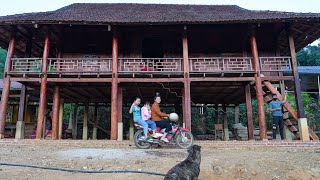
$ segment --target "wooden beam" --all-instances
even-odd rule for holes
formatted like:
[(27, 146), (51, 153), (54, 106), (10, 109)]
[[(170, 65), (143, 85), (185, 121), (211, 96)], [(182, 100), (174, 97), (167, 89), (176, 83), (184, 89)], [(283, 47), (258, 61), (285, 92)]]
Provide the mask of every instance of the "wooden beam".
[(97, 130), (98, 116), (98, 104), (96, 103), (94, 107), (94, 119), (93, 128), (93, 132), (92, 139), (95, 140), (97, 139)]
[(250, 43), (252, 55), (253, 68), (255, 73), (254, 78), (255, 78), (256, 92), (256, 96), (258, 104), (258, 116), (259, 124), (260, 136), (261, 140), (263, 140), (267, 139), (266, 128), (266, 120), (264, 106), (263, 92), (262, 87), (262, 83), (260, 73), (260, 66), (258, 52), (256, 38), (255, 34), (255, 30), (253, 30), (251, 35), (250, 38)]
[(123, 139), (123, 122), (122, 118), (123, 108), (123, 93), (122, 88), (119, 88), (118, 91), (118, 135), (117, 140), (120, 141), (118, 140), (122, 141)]
[(251, 94), (250, 89), (250, 84), (247, 84), (245, 87), (246, 106), (247, 120), (247, 126), (248, 136), (248, 140), (254, 140), (254, 127), (253, 123), (252, 108)]
[(44, 45), (44, 49), (42, 63), (42, 76), (41, 81), (40, 98), (38, 115), (37, 130), (36, 135), (36, 139), (41, 139), (43, 136), (43, 130), (45, 114), (47, 102), (46, 96), (47, 92), (47, 70), (48, 64), (49, 48), (49, 44), (50, 46), (48, 31), (46, 34)]
[(293, 81), (294, 79), (294, 77), (292, 76), (264, 76), (266, 77), (261, 77), (261, 80), (264, 81), (277, 82), (283, 80), (289, 80)]
[(83, 140), (87, 140), (88, 138), (88, 120), (89, 108), (88, 103), (85, 103), (83, 122), (83, 134), (82, 138)]
[(289, 36), (288, 35), (289, 41), (290, 50), (291, 60), (292, 66), (294, 79), (295, 97), (297, 106), (298, 114), (299, 118), (305, 118), (305, 113), (302, 99), (301, 92), (301, 88), (299, 75), (298, 71), (296, 55), (294, 41), (293, 37), (291, 33), (292, 32), (288, 32)]
[[(89, 82), (103, 82), (103, 83), (107, 82), (111, 82), (112, 78), (70, 78), (65, 77), (61, 78), (48, 78), (48, 82), (71, 82), (69, 83), (76, 82), (84, 83)], [(129, 82), (131, 82), (130, 80)]]
[(55, 86), (54, 88), (53, 99), (53, 106), (52, 123), (52, 138), (53, 140), (57, 140), (58, 138), (59, 122), (59, 118), (60, 102), (60, 88), (59, 86)]
[(27, 103), (26, 105), (27, 101), (27, 89), (25, 85), (22, 85), (20, 93), (19, 111), (18, 117), (18, 121), (24, 121), (25, 114)]
[(129, 82), (184, 82), (184, 79), (182, 78), (118, 78), (118, 82), (120, 83)]
[(3, 139), (4, 137), (5, 128), (7, 111), (8, 110), (8, 106), (10, 91), (10, 83), (11, 85), (10, 79), (10, 75), (6, 74), (6, 73), (10, 72), (11, 68), (12, 60), (13, 55), (14, 57), (15, 43), (15, 34), (13, 31), (10, 35), (9, 47), (8, 48), (6, 61), (5, 66), (5, 72), (4, 76), (3, 85), (2, 95), (0, 107), (0, 139)]
[(72, 131), (72, 139), (77, 139), (77, 115), (78, 105), (79, 104), (75, 103), (73, 111), (74, 111), (73, 114), (73, 121), (72, 126), (73, 124)]
[(231, 81), (229, 82), (234, 81), (253, 81), (254, 79), (254, 77), (229, 77), (231, 78), (227, 77), (200, 77), (202, 78), (198, 77), (200, 78), (190, 78), (191, 82), (204, 81), (216, 81), (220, 82), (225, 81)]
[(184, 115), (185, 127), (191, 131), (191, 90), (190, 92), (191, 87), (190, 74), (189, 69), (189, 65), (188, 46), (188, 41), (186, 29), (185, 29), (182, 34), (182, 39), (183, 57), (183, 62), (184, 80), (184, 94), (183, 92), (184, 98), (184, 102), (183, 107), (185, 110), (183, 111)]
[(111, 140), (115, 140), (117, 139), (118, 123), (118, 98), (117, 100), (118, 94), (118, 82), (119, 84), (118, 77), (118, 37), (116, 29), (115, 28), (113, 32), (112, 43), (112, 79), (111, 98)]

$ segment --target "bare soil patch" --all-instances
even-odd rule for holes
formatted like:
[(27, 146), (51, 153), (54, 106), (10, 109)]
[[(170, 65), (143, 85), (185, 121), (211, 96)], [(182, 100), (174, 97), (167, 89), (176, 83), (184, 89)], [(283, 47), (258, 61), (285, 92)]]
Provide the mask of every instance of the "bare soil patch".
[[(132, 147), (115, 148), (109, 147), (75, 147), (61, 146), (56, 143), (46, 143), (46, 145), (29, 144), (29, 146), (16, 144), (12, 145), (0, 145), (0, 162), (16, 163), (55, 167), (75, 169), (92, 170), (132, 170), (147, 171), (165, 173), (176, 164), (184, 160), (187, 155), (186, 150), (171, 148), (156, 148), (143, 150)], [(293, 180), (320, 179), (320, 150), (316, 148), (305, 149), (285, 148), (266, 148), (262, 147), (256, 148), (230, 148), (220, 149), (202, 145), (202, 157), (200, 178), (209, 180), (220, 179), (287, 179)], [(156, 180), (164, 178), (160, 176), (130, 173), (123, 174), (94, 174), (72, 173), (57, 171), (17, 167), (0, 166), (0, 179), (85, 179), (154, 179)]]

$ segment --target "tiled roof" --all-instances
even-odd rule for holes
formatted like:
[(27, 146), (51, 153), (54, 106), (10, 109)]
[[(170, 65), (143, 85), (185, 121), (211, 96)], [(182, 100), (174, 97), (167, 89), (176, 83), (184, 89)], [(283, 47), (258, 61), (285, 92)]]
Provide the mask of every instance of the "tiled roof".
[(266, 11), (257, 11), (249, 10), (233, 5), (184, 5), (162, 4), (126, 4), (118, 3), (114, 4), (100, 3), (96, 3), (92, 4), (88, 3), (76, 3), (59, 9), (54, 11), (13, 15), (0, 17), (0, 23), (30, 23), (34, 22), (41, 23), (81, 23), (123, 24), (144, 24), (148, 23), (161, 24), (200, 23), (220, 23), (243, 22), (259, 22), (288, 21), (302, 19), (320, 19), (320, 14), (314, 13), (296, 13), (288, 12)]

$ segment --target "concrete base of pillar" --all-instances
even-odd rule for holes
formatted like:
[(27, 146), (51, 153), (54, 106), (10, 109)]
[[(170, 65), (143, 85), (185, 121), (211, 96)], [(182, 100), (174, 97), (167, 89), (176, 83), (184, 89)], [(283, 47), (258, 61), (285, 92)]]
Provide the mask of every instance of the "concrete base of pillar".
[(133, 140), (134, 134), (134, 129), (135, 128), (131, 127), (129, 129), (129, 139), (132, 140)]
[(88, 127), (83, 127), (83, 138), (81, 139), (86, 140), (88, 139)]
[(292, 140), (296, 139), (294, 134), (289, 130), (287, 126), (284, 126), (284, 138), (287, 140)]
[(92, 139), (95, 140), (97, 139), (97, 128), (93, 128), (93, 132)]
[(229, 130), (228, 129), (224, 129), (224, 139), (225, 141), (229, 141)]
[(16, 126), (16, 130), (15, 139), (24, 139), (24, 135), (25, 123), (24, 121), (17, 121)]
[(307, 118), (299, 118), (298, 122), (298, 126), (300, 135), (300, 140), (304, 141), (308, 141), (310, 140), (309, 133), (308, 129)]
[(4, 134), (0, 134), (0, 139), (4, 139)]
[(122, 141), (123, 139), (123, 123), (122, 122), (118, 122), (118, 136), (117, 141)]

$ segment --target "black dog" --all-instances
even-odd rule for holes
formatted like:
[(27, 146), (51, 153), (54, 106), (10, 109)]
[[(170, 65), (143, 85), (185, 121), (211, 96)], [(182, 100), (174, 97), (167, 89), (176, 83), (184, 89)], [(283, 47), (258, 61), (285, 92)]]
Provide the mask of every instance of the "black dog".
[(200, 172), (201, 152), (201, 146), (195, 145), (194, 145), (189, 149), (188, 150), (189, 154), (187, 158), (183, 161), (175, 166), (169, 170), (164, 178), (164, 180), (197, 180)]

